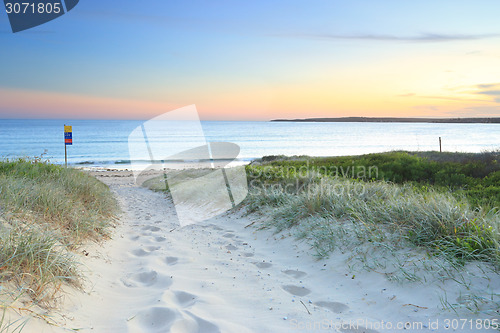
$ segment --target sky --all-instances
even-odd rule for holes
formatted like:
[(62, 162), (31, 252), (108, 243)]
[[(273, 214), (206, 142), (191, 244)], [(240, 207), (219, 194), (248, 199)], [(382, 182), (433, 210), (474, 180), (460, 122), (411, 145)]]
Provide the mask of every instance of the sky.
[(500, 117), (500, 0), (422, 0), (416, 1), (368, 0), (208, 1), (122, 0), (118, 1), (82, 0), (72, 11), (48, 23), (23, 32), (12, 33), (6, 12), (0, 6), (0, 118), (135, 119), (147, 119), (183, 106), (195, 104), (203, 120), (267, 120), (281, 118), (342, 117), (347, 116), (386, 117)]

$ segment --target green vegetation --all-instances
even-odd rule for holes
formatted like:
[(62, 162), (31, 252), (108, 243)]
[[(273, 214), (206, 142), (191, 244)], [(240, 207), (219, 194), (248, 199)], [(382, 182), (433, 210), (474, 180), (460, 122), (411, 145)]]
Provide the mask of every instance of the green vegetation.
[[(262, 166), (266, 168), (268, 181), (273, 179), (273, 171), (279, 179), (283, 172), (293, 177), (302, 170), (313, 171), (325, 176), (359, 179), (365, 181), (383, 180), (399, 184), (410, 183), (426, 186), (431, 185), (443, 191), (448, 190), (458, 197), (465, 196), (474, 206), (492, 207), (498, 207), (500, 203), (500, 151), (479, 153), (449, 153), (427, 152), (408, 152), (398, 151), (394, 152), (353, 156), (331, 157), (324, 158), (300, 156), (300, 157), (268, 156), (262, 159)], [(249, 172), (260, 171), (251, 166)]]
[(52, 230), (55, 226), (60, 232), (65, 244), (75, 244), (83, 239), (105, 235), (109, 219), (115, 211), (116, 203), (107, 186), (97, 180), (93, 177), (79, 171), (39, 161), (31, 161), (23, 159), (13, 161), (0, 162), (0, 184), (1, 192), (0, 199), (5, 211), (24, 220), (30, 219), (39, 224), (49, 223)]
[(77, 248), (84, 240), (101, 238), (106, 235), (110, 220), (117, 211), (117, 205), (107, 186), (83, 172), (50, 164), (39, 159), (20, 159), (11, 161), (7, 160), (0, 162), (0, 307), (6, 308), (6, 295), (14, 289), (28, 295), (35, 304), (48, 304), (64, 282), (78, 286), (80, 276), (77, 263), (71, 251)]
[[(250, 194), (246, 201), (251, 211), (269, 210), (270, 216), (265, 225), (280, 231), (297, 226), (302, 237), (310, 238), (319, 255), (327, 256), (347, 233), (355, 233), (357, 238), (367, 242), (380, 243), (411, 243), (426, 250), (431, 254), (443, 254), (447, 257), (464, 262), (474, 260), (488, 261), (500, 269), (500, 173), (499, 152), (475, 154), (389, 152), (359, 156), (319, 158), (298, 157), (290, 158), (276, 156), (263, 158), (260, 162), (247, 166)], [(350, 228), (342, 227), (353, 224)]]
[[(400, 151), (359, 156), (321, 158), (304, 156), (267, 156), (246, 166), (249, 194), (242, 204), (248, 214), (261, 215), (256, 225), (280, 232), (282, 237), (292, 235), (310, 244), (318, 257), (327, 257), (335, 251), (336, 260), (342, 258), (353, 275), (360, 269), (382, 274), (390, 281), (430, 283), (434, 281), (452, 281), (465, 293), (460, 302), (447, 299), (446, 289), (441, 299), (444, 308), (455, 310), (464, 308), (472, 312), (498, 316), (500, 296), (492, 290), (478, 291), (472, 287), (474, 278), (489, 283), (496, 279), (500, 265), (500, 247), (499, 152), (475, 154), (420, 152), (416, 153)], [(153, 190), (169, 193), (164, 175), (144, 181), (143, 185)], [(179, 172), (172, 181), (186, 181), (212, 171), (199, 169)]]

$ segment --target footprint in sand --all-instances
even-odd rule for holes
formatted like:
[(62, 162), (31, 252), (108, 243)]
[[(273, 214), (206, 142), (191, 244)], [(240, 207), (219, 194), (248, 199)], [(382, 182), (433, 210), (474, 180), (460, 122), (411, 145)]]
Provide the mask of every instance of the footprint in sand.
[(149, 252), (148, 252), (143, 249), (135, 249), (137, 250), (132, 250), (130, 253), (135, 256), (140, 257), (148, 256), (151, 253)]
[(159, 227), (153, 226), (146, 226), (142, 228), (142, 230), (147, 231), (157, 232), (161, 230)]
[(239, 249), (235, 246), (231, 244), (228, 245), (224, 247), (228, 250), (235, 250)]
[(344, 312), (350, 308), (348, 306), (344, 304), (339, 302), (323, 301), (319, 301), (314, 303), (316, 305), (327, 309), (335, 313), (340, 313)]
[(223, 237), (227, 238), (231, 238), (235, 237), (235, 235), (231, 233), (227, 233), (222, 236)]
[(252, 253), (242, 253), (242, 256), (247, 257), (252, 257), (255, 255)]
[(129, 320), (129, 328), (133, 328), (133, 331), (148, 332), (157, 332), (159, 333), (168, 332), (173, 323), (175, 322), (178, 317), (177, 313), (173, 310), (165, 307), (154, 307), (149, 309), (139, 312), (136, 316)]
[(304, 287), (301, 287), (293, 285), (285, 285), (281, 287), (283, 288), (282, 289), (295, 296), (304, 296), (308, 295), (311, 291), (308, 289)]
[(129, 236), (129, 239), (133, 241), (137, 241), (140, 237), (139, 235), (131, 235), (133, 236)]
[(169, 256), (165, 258), (165, 263), (166, 261), (167, 265), (174, 265), (178, 263), (178, 259), (177, 257), (173, 257)]
[(184, 308), (191, 306), (195, 304), (198, 298), (198, 297), (194, 295), (184, 291), (173, 291), (167, 290), (164, 294), (163, 298), (166, 302), (171, 304), (172, 303)]
[(157, 236), (159, 237), (155, 237), (154, 240), (157, 242), (162, 242), (166, 241), (166, 238), (165, 237)]
[(138, 287), (150, 287), (154, 285), (158, 287), (163, 288), (169, 287), (172, 283), (171, 279), (166, 278), (160, 275), (156, 271), (152, 270), (148, 272), (144, 272), (133, 274), (125, 279), (121, 279), (122, 283), (127, 287), (131, 288)]
[(219, 333), (221, 332), (218, 326), (189, 312), (190, 311), (186, 311), (186, 313), (190, 316), (196, 321), (198, 329), (193, 332), (202, 333)]
[(272, 264), (271, 263), (263, 262), (252, 262), (253, 264), (259, 268), (264, 269), (272, 267)]
[(297, 279), (299, 279), (306, 276), (307, 274), (306, 272), (295, 270), (286, 270), (282, 272), (293, 277)]
[(221, 332), (218, 326), (213, 323), (199, 317), (193, 314), (188, 311), (186, 311), (187, 316), (186, 317), (176, 321), (171, 327), (170, 330), (171, 332), (194, 333), (219, 333)]
[(175, 291), (174, 293), (176, 297), (178, 304), (182, 306), (183, 307), (187, 307), (192, 305), (197, 302), (196, 301), (198, 297), (194, 295), (187, 292), (181, 291)]
[(156, 251), (162, 247), (156, 246), (146, 246), (143, 250), (143, 248), (136, 249), (131, 251), (130, 253), (135, 256), (140, 257), (144, 257), (149, 255), (153, 252)]

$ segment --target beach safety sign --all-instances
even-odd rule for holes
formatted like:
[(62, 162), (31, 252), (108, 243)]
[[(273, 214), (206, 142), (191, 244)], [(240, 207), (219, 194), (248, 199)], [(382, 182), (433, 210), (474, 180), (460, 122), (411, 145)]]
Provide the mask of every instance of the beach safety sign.
[(69, 126), (65, 125), (64, 128), (64, 133), (65, 145), (72, 145), (72, 126)]

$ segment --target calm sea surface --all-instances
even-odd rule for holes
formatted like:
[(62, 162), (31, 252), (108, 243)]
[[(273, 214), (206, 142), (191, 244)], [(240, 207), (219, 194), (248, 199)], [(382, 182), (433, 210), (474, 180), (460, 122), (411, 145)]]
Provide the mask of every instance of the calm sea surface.
[[(239, 160), (246, 161), (267, 155), (307, 155), (318, 156), (353, 155), (394, 150), (409, 150), (416, 151), (439, 150), (438, 137), (442, 137), (443, 151), (477, 152), (500, 148), (500, 124), (438, 124), (416, 123), (304, 123), (282, 122), (240, 122), (206, 121), (201, 123), (207, 142), (231, 142), (240, 146)], [(44, 157), (55, 163), (64, 163), (64, 145), (63, 124), (73, 125), (73, 145), (68, 147), (69, 163), (101, 166), (121, 164), (128, 164), (131, 159), (128, 149), (128, 136), (143, 121), (119, 120), (0, 120), (0, 157), (39, 156), (45, 152)], [(163, 133), (160, 138), (166, 144), (186, 143), (190, 138)]]

